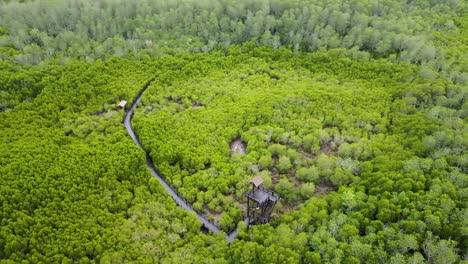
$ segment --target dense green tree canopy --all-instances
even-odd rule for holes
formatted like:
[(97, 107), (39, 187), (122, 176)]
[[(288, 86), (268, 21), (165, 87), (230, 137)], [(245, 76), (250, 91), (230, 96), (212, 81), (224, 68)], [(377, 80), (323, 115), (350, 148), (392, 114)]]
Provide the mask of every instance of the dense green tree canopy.
[[(467, 5), (462, 1), (264, 1), (155, 1), (86, 0), (50, 1), (0, 1), (0, 263), (321, 263), (463, 263), (467, 258), (468, 142)], [(146, 167), (145, 153), (132, 142), (122, 124), (124, 112), (115, 106), (121, 100), (132, 102), (147, 81), (154, 78), (137, 107), (132, 124), (159, 172), (195, 209), (219, 225), (224, 232), (205, 235), (195, 214), (178, 207)], [(246, 227), (243, 221), (249, 179), (261, 174), (265, 186), (282, 195), (269, 224)], [(239, 226), (238, 238), (228, 245), (225, 232)], [(246, 151), (231, 150), (231, 143), (237, 139)]]

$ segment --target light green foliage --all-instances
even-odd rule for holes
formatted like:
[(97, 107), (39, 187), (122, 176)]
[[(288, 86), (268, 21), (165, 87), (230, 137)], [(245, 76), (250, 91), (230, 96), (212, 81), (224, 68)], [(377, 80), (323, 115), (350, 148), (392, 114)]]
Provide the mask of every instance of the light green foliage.
[(313, 196), (315, 192), (315, 184), (311, 182), (302, 184), (300, 192), (303, 199), (307, 199)]
[(272, 162), (273, 162), (272, 158), (270, 154), (262, 155), (258, 162), (259, 166), (263, 169), (268, 169), (272, 166)]
[(296, 193), (295, 189), (294, 184), (290, 182), (287, 178), (282, 178), (275, 187), (275, 189), (278, 193), (278, 194), (289, 202), (295, 202), (295, 201), (297, 197), (295, 194)]
[(272, 156), (276, 158), (280, 158), (278, 157), (282, 156), (286, 155), (287, 150), (286, 146), (278, 144), (274, 144), (269, 147), (269, 151), (270, 150)]
[[(459, 263), (467, 250), (467, 115), (467, 4), (463, 1), (271, 1), (192, 1), (52, 0), (48, 1), (0, 1), (0, 263), (379, 263)], [(132, 101), (144, 83), (155, 77), (139, 104), (132, 123), (156, 167), (172, 186), (199, 211), (228, 231), (241, 222), (238, 238), (228, 246), (224, 234), (202, 234), (197, 216), (178, 207), (147, 170), (144, 153), (134, 145), (121, 124), (123, 112), (114, 108), (118, 100)], [(265, 186), (282, 195), (269, 224), (244, 227), (242, 216), (249, 179), (261, 174)], [(237, 138), (245, 144), (245, 151), (231, 152), (230, 143)]]
[(304, 137), (303, 141), (304, 147), (304, 149), (308, 151), (313, 154), (317, 153), (317, 152), (320, 148), (320, 140), (318, 136), (318, 134), (309, 134), (305, 136)]
[[(120, 262), (126, 259), (139, 259), (144, 260), (172, 258), (172, 252), (188, 242), (180, 237), (187, 236), (204, 241), (199, 235), (200, 224), (195, 217), (175, 205), (156, 180), (149, 175), (145, 166), (145, 157), (125, 134), (121, 125), (122, 112), (118, 113), (114, 108), (119, 99), (126, 99), (135, 96), (142, 84), (151, 76), (148, 72), (153, 61), (131, 62), (115, 58), (107, 63), (94, 63), (72, 62), (63, 67), (52, 67), (43, 71), (45, 75), (41, 81), (42, 91), (31, 102), (27, 100), (17, 105), (13, 110), (0, 113), (1, 149), (0, 162), (6, 166), (1, 166), (0, 200), (2, 204), (1, 218), (10, 220), (3, 223), (0, 235), (1, 259), (9, 259), (14, 262), (72, 262), (99, 259), (103, 261)], [(81, 129), (84, 124), (93, 124), (93, 129)], [(123, 253), (122, 248), (132, 252), (133, 256)], [(187, 248), (188, 255), (193, 251)]]
[(335, 169), (330, 177), (330, 181), (335, 185), (339, 187), (343, 185), (348, 184), (352, 181), (352, 172), (348, 170), (344, 170), (341, 168), (335, 168)]
[(278, 168), (281, 173), (287, 173), (292, 166), (290, 159), (286, 156), (280, 156), (278, 162)]
[(319, 178), (319, 173), (318, 169), (314, 166), (309, 167), (311, 168), (300, 167), (296, 172), (296, 176), (302, 181), (307, 182), (317, 182), (317, 181)]
[[(4, 148), (21, 141), (24, 149), (4, 151), (3, 162), (19, 156), (17, 165), (3, 167), (4, 175), (25, 175), (12, 177), (20, 183), (32, 173), (46, 178), (59, 192), (35, 188), (35, 195), (26, 196), (26, 204), (14, 202), (25, 195), (15, 194), (7, 184), (4, 203), (8, 217), (31, 223), (40, 222), (28, 235), (6, 233), (2, 235), (4, 251), (2, 258), (48, 260), (47, 256), (30, 254), (41, 238), (40, 230), (49, 228), (48, 219), (62, 218), (65, 223), (90, 217), (68, 218), (77, 210), (90, 213), (107, 224), (88, 223), (91, 234), (106, 233), (89, 242), (101, 245), (94, 251), (75, 246), (62, 250), (60, 260), (75, 259), (90, 255), (108, 261), (141, 258), (180, 258), (182, 250), (187, 258), (209, 259), (213, 251), (224, 250), (224, 238), (199, 235), (199, 224), (194, 216), (177, 209), (155, 181), (149, 180), (141, 154), (120, 128), (121, 116), (112, 107), (117, 100), (135, 96), (139, 86), (156, 72), (159, 77), (146, 93), (135, 116), (134, 125), (160, 171), (197, 210), (206, 211), (226, 230), (231, 230), (243, 215), (238, 204), (248, 186), (243, 184), (258, 173), (265, 176), (265, 186), (275, 189), (283, 198), (274, 215), (287, 213), (274, 222), (290, 225), (295, 231), (289, 235), (292, 241), (301, 241), (308, 236), (313, 242), (308, 250), (314, 251), (306, 257), (314, 261), (340, 261), (347, 255), (351, 261), (371, 259), (397, 262), (402, 257), (416, 262), (422, 256), (411, 253), (421, 248), (427, 251), (423, 257), (458, 259), (456, 248), (466, 245), (443, 241), (459, 241), (462, 216), (457, 188), (463, 185), (463, 175), (456, 171), (456, 151), (448, 158), (438, 157), (436, 152), (453, 145), (433, 132), (434, 142), (416, 157), (405, 135), (430, 133), (437, 123), (428, 121), (414, 128), (396, 120), (405, 117), (391, 101), (384, 90), (396, 95), (404, 90), (393, 77), (354, 81), (344, 78), (352, 72), (340, 73), (332, 68), (326, 81), (318, 81), (290, 68), (285, 68), (287, 75), (301, 80), (296, 82), (287, 78), (276, 80), (252, 69), (265, 66), (265, 61), (284, 53), (270, 50), (264, 58), (252, 58), (249, 65), (232, 67), (248, 59), (249, 54), (225, 58), (220, 54), (196, 54), (183, 58), (176, 56), (136, 63), (114, 59), (111, 66), (102, 62), (91, 65), (81, 62), (71, 62), (66, 66), (42, 73), (41, 93), (31, 102), (21, 102), (11, 111), (3, 111), (2, 128)], [(58, 229), (62, 235), (48, 243), (40, 246), (54, 255), (53, 244), (66, 242), (76, 245), (86, 236), (68, 225)], [(57, 195), (70, 198), (67, 210), (61, 210), (59, 215), (35, 215), (36, 207), (46, 211), (55, 203), (41, 203)], [(253, 254), (263, 260), (296, 258), (300, 254), (305, 254), (307, 245), (291, 243), (291, 248), (276, 255)], [(369, 69), (390, 67), (385, 74), (408, 75), (412, 66), (395, 65), (377, 61)], [(317, 53), (297, 64), (324, 59), (333, 60), (338, 66), (345, 61), (352, 64), (343, 54)], [(313, 197), (324, 185), (332, 189), (340, 187), (337, 194), (319, 199), (329, 199), (330, 208), (326, 209)], [(259, 226), (263, 240), (254, 240), (259, 248), (274, 248), (274, 235)], [(247, 144), (247, 154), (232, 154), (229, 148), (230, 141), (239, 137)], [(377, 123), (388, 124), (387, 115), (395, 115), (390, 135), (373, 129)], [(305, 138), (313, 134), (319, 139), (315, 152), (307, 150)], [(103, 241), (123, 240), (122, 247), (131, 248), (133, 253), (125, 255), (112, 244)], [(423, 248), (421, 234), (427, 231), (436, 234), (434, 242), (428, 242)], [(388, 229), (388, 225), (399, 227), (409, 234), (400, 235)], [(218, 256), (228, 259), (237, 254), (234, 248)], [(114, 77), (120, 71), (125, 72), (126, 85)], [(308, 200), (300, 209), (288, 213), (289, 207)], [(241, 233), (237, 243), (249, 243), (250, 237)], [(21, 164), (30, 164), (30, 169), (18, 174), (15, 168), (21, 168)], [(182, 74), (175, 75), (171, 69), (187, 65)], [(86, 198), (92, 206), (81, 209), (80, 201)], [(417, 194), (412, 190), (423, 190), (428, 183), (431, 192)], [(382, 248), (376, 248), (367, 241), (383, 241)], [(23, 130), (33, 126), (37, 132), (29, 135)], [(347, 86), (358, 89), (359, 93), (347, 93)], [(225, 70), (218, 71), (213, 62), (224, 65)], [(204, 245), (212, 245), (212, 251), (199, 250)], [(115, 223), (123, 223), (123, 229), (114, 230)], [(134, 69), (154, 69), (152, 74)], [(374, 114), (368, 109), (376, 109), (385, 114)], [(245, 74), (244, 83), (235, 79)], [(283, 65), (292, 58), (287, 57), (279, 64)], [(454, 178), (454, 182), (449, 181), (441, 175)], [(285, 173), (277, 182), (278, 172)], [(304, 102), (314, 102), (309, 109)], [(317, 133), (316, 126), (326, 128)], [(353, 75), (368, 76), (358, 71)], [(429, 182), (423, 175), (433, 176)], [(340, 210), (348, 215), (334, 214)], [(205, 74), (193, 69), (205, 69)], [(342, 78), (339, 85), (334, 78)], [(265, 96), (273, 92), (279, 96)], [(253, 52), (263, 52), (262, 47)], [(335, 124), (330, 127), (322, 122)]]
[[(149, 87), (135, 116), (134, 126), (143, 144), (148, 150), (159, 171), (175, 186), (186, 199), (202, 208), (201, 204), (207, 204), (207, 214), (230, 208), (235, 204), (216, 203), (197, 194), (197, 190), (211, 190), (226, 196), (236, 195), (236, 199), (240, 200), (247, 187), (239, 184), (257, 175), (259, 170), (270, 171), (273, 188), (280, 174), (286, 176), (294, 188), (289, 188), (291, 194), (284, 193), (290, 203), (302, 197), (306, 199), (311, 196), (311, 184), (301, 188), (302, 183), (326, 184), (331, 189), (352, 183), (360, 172), (358, 157), (364, 157), (358, 153), (347, 158), (339, 158), (335, 155), (342, 143), (358, 141), (357, 135), (372, 135), (380, 133), (369, 126), (389, 123), (381, 114), (367, 110), (372, 109), (385, 113), (389, 111), (390, 94), (386, 93), (391, 88), (394, 94), (400, 85), (388, 77), (383, 82), (380, 78), (360, 81), (348, 79), (346, 71), (336, 75), (341, 64), (360, 63), (351, 61), (342, 52), (309, 54), (302, 60), (293, 59), (286, 50), (276, 51), (269, 48), (258, 48), (251, 54), (237, 54), (244, 46), (230, 48), (228, 55), (218, 54), (196, 54), (185, 62), (181, 75), (187, 77), (181, 79), (166, 73)], [(324, 67), (328, 72), (329, 80), (319, 80), (311, 70), (319, 67), (325, 59), (338, 61), (332, 66)], [(236, 154), (229, 148), (232, 141), (240, 137), (247, 147), (246, 154)], [(382, 67), (390, 74), (407, 74), (402, 66), (388, 65), (392, 70), (386, 69), (385, 62), (374, 62), (374, 67)], [(286, 66), (292, 61), (303, 66), (302, 71)], [(282, 73), (274, 78), (272, 72), (276, 69), (282, 69)], [(395, 82), (394, 88), (387, 87), (389, 82)], [(271, 59), (281, 56), (285, 58), (275, 61)], [(231, 219), (234, 223), (240, 219)]]
[(316, 160), (317, 168), (318, 168), (320, 172), (320, 176), (327, 177), (328, 177), (332, 176), (336, 165), (335, 166), (335, 161), (334, 157), (331, 157), (324, 154), (320, 154), (317, 158)]

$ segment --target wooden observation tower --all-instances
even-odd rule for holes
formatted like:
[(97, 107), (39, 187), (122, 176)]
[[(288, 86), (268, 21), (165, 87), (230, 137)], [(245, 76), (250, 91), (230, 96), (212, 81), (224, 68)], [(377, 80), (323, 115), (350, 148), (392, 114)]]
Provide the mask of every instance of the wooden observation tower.
[(247, 216), (248, 224), (261, 224), (269, 222), (270, 217), (276, 203), (280, 200), (280, 196), (272, 191), (265, 188), (261, 186), (263, 180), (261, 176), (257, 176), (250, 181), (252, 185), (252, 189), (247, 192), (246, 195), (248, 199), (247, 202)]

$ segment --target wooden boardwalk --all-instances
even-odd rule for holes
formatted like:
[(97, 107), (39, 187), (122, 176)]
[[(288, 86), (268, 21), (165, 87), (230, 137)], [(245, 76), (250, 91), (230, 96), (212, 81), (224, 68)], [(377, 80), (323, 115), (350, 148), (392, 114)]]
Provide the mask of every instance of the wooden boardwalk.
[[(145, 84), (140, 91), (130, 107), (126, 112), (124, 119), (124, 125), (128, 133), (137, 146), (145, 152), (146, 156), (146, 163), (151, 173), (160, 183), (177, 204), (186, 210), (194, 212), (199, 220), (205, 228), (213, 233), (220, 233), (220, 228), (215, 224), (193, 208), (191, 204), (181, 197), (177, 191), (167, 182), (165, 178), (158, 173), (153, 163), (151, 158), (148, 153), (144, 148), (138, 138), (138, 136), (133, 129), (131, 125), (131, 121), (133, 116), (135, 107), (138, 105), (144, 92), (148, 87), (154, 79), (152, 79)], [(226, 239), (230, 243), (236, 238), (239, 230), (239, 228), (237, 228), (231, 232), (227, 234)], [(246, 223), (248, 223), (248, 219), (245, 219)]]

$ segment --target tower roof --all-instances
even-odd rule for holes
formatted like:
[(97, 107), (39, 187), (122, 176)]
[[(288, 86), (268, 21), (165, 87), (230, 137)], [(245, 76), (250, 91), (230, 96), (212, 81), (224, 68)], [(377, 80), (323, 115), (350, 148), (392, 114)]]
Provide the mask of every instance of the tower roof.
[(118, 107), (123, 108), (124, 108), (127, 103), (127, 101), (126, 100), (122, 100), (118, 105)]
[(255, 177), (249, 182), (252, 183), (255, 187), (259, 187), (263, 182), (263, 179), (260, 175)]

